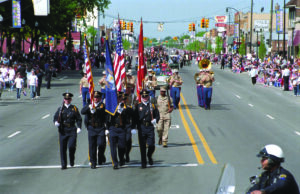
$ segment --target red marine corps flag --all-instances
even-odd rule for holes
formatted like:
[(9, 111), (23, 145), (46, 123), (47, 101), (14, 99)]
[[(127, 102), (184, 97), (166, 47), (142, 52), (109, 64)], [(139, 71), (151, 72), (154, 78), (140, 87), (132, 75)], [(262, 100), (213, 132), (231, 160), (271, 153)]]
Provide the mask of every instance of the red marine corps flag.
[(92, 103), (94, 107), (94, 102), (93, 104), (94, 98), (94, 85), (92, 73), (91, 64), (89, 59), (89, 55), (87, 46), (86, 41), (86, 36), (85, 36), (83, 45), (84, 57), (86, 67), (86, 71), (89, 84), (89, 89), (90, 97), (91, 105)]
[(144, 79), (146, 74), (146, 69), (144, 63), (144, 53), (143, 36), (143, 27), (142, 18), (141, 21), (140, 27), (139, 44), (138, 53), (139, 61), (137, 75), (137, 85), (136, 89), (139, 102), (141, 102), (141, 99), (140, 92), (143, 88)]

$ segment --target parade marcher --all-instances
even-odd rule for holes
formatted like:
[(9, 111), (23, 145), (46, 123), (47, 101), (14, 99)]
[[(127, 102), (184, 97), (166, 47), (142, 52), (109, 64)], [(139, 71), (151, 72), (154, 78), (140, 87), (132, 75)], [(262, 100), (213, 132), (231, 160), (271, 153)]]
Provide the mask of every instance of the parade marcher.
[(132, 71), (130, 68), (126, 73), (126, 77), (127, 75), (126, 80), (127, 84), (125, 87), (125, 79), (122, 80), (123, 88), (126, 88), (126, 90), (131, 90), (131, 93), (134, 93), (135, 89), (134, 91), (136, 83), (136, 78), (132, 75)]
[(145, 80), (145, 86), (149, 92), (149, 95), (154, 98), (155, 98), (155, 88), (157, 85), (157, 81), (156, 76), (153, 75), (153, 70), (151, 69), (148, 70), (148, 75), (146, 76), (144, 82)]
[(256, 66), (253, 66), (249, 73), (249, 74), (251, 78), (253, 86), (254, 84), (255, 86), (256, 82), (258, 75), (258, 70)]
[(285, 64), (284, 69), (282, 72), (282, 76), (284, 83), (284, 89), (282, 90), (286, 91), (289, 91), (289, 83), (290, 71)]
[[(126, 165), (125, 164), (125, 160), (124, 156), (126, 149), (126, 127), (129, 123), (130, 125), (130, 120), (132, 120), (133, 111), (129, 107), (128, 109), (125, 102), (127, 95), (122, 92), (118, 92), (118, 104), (117, 111), (114, 116), (110, 115), (108, 121), (109, 129), (109, 133), (110, 147), (113, 166), (113, 169), (118, 169), (120, 164), (120, 166)], [(119, 159), (118, 161), (117, 153), (118, 153)], [(117, 150), (118, 147), (118, 152)]]
[(171, 94), (173, 101), (174, 109), (178, 109), (179, 104), (180, 100), (180, 96), (181, 86), (183, 82), (181, 77), (178, 74), (178, 69), (174, 69), (173, 71), (173, 75), (170, 78)]
[(168, 95), (166, 94), (167, 92), (167, 88), (163, 86), (163, 87), (160, 88), (160, 94), (157, 99), (157, 107), (159, 111), (160, 118), (157, 126), (157, 130), (159, 139), (158, 145), (163, 145), (163, 147), (167, 147), (168, 137), (168, 131), (171, 125), (171, 113), (173, 110), (173, 105), (172, 101)]
[(46, 74), (47, 88), (47, 89), (51, 89), (51, 82), (52, 76), (55, 71), (54, 67), (52, 66), (54, 65), (49, 65), (49, 67), (50, 68), (46, 69), (46, 73), (44, 74)]
[(197, 87), (197, 92), (198, 106), (203, 107), (204, 107), (203, 91), (203, 84), (201, 84), (201, 80), (204, 74), (204, 72), (202, 68), (201, 70), (200, 68), (199, 73), (197, 73), (194, 75), (194, 79), (196, 83)]
[(204, 106), (205, 110), (210, 109), (211, 100), (212, 96), (212, 84), (215, 80), (213, 74), (211, 74), (209, 70), (205, 70), (204, 72), (205, 72), (200, 82), (202, 85), (203, 83), (203, 92)]
[[(106, 142), (105, 130), (106, 128), (107, 114), (105, 111), (105, 105), (101, 102), (102, 100), (102, 93), (98, 91), (94, 91), (94, 104), (88, 104), (84, 107), (83, 108), (82, 107), (81, 114), (86, 115), (84, 120), (85, 126), (86, 126), (88, 131), (89, 151), (90, 160), (91, 164), (91, 168), (94, 169), (96, 168), (97, 160), (99, 165), (105, 164), (106, 160), (105, 156)], [(98, 156), (97, 158), (97, 154), (98, 152)]]
[[(61, 161), (61, 168), (62, 170), (67, 169), (67, 148), (69, 148), (69, 152), (70, 166), (73, 167), (75, 163), (75, 157), (77, 138), (77, 133), (81, 132), (82, 123), (82, 119), (78, 109), (76, 106), (71, 104), (72, 99), (73, 95), (72, 93), (67, 92), (62, 94), (64, 98), (63, 103), (61, 107), (59, 107), (54, 116), (54, 117), (53, 121), (56, 127), (58, 127), (59, 137), (60, 153)], [(75, 125), (76, 122), (77, 128)]]
[(106, 87), (107, 83), (106, 78), (107, 78), (106, 73), (106, 71), (104, 71), (102, 72), (103, 76), (99, 81), (98, 83), (99, 83), (101, 90), (101, 92), (103, 96), (102, 95), (102, 100), (106, 99), (105, 98)]
[(36, 98), (40, 98), (41, 94), (40, 96), (41, 85), (42, 87), (42, 81), (44, 73), (38, 68), (36, 70), (36, 74), (38, 78), (38, 84), (36, 90), (37, 95)]
[(90, 102), (89, 86), (88, 77), (87, 79), (87, 75), (85, 72), (84, 75), (80, 81), (80, 93), (82, 96), (83, 103), (83, 107), (87, 104), (91, 103)]
[(284, 154), (282, 150), (279, 146), (271, 144), (264, 146), (261, 150), (256, 156), (261, 158), (261, 168), (265, 171), (257, 178), (255, 183), (247, 192), (247, 194), (270, 194), (268, 193), (277, 194), (299, 194), (299, 189), (297, 183), (294, 178), (292, 174), (287, 170), (281, 166), (281, 163), (284, 162)]
[[(139, 141), (141, 156), (141, 167), (146, 169), (147, 165), (147, 161), (146, 156), (148, 157), (148, 161), (149, 165), (153, 165), (153, 161), (152, 156), (155, 150), (155, 137), (154, 128), (159, 120), (160, 116), (158, 110), (154, 104), (150, 102), (150, 98), (149, 93), (147, 90), (143, 90), (140, 92), (141, 98), (141, 103), (138, 104), (135, 110), (135, 116), (137, 125)], [(146, 154), (146, 143), (148, 146), (148, 151)]]

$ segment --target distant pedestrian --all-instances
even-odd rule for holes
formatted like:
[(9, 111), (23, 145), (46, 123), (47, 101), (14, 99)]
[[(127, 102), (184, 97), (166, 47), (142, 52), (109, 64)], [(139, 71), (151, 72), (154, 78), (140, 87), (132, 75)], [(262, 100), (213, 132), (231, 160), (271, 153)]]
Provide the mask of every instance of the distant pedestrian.
[(290, 71), (285, 64), (284, 69), (282, 72), (283, 82), (285, 83), (283, 83), (284, 85), (284, 89), (282, 90), (286, 91), (289, 91), (289, 83)]
[(51, 82), (52, 76), (55, 71), (54, 67), (51, 65), (49, 65), (49, 67), (46, 71), (46, 77), (47, 85), (47, 89), (51, 89)]
[(20, 100), (22, 90), (24, 90), (24, 81), (21, 77), (20, 73), (17, 73), (17, 77), (14, 81), (14, 85), (16, 85), (17, 99), (18, 100)]
[(250, 77), (251, 75), (252, 84), (255, 85), (256, 83), (256, 82), (258, 75), (258, 71), (256, 66), (253, 66), (249, 73)]
[(36, 98), (40, 98), (41, 94), (40, 96), (41, 85), (42, 87), (42, 81), (44, 73), (38, 68), (37, 70), (36, 68), (36, 75), (38, 78), (38, 84), (36, 90), (36, 94), (37, 92)]
[(34, 99), (36, 95), (36, 88), (38, 85), (38, 78), (35, 74), (35, 71), (33, 70), (32, 69), (31, 74), (28, 78), (28, 83), (30, 90), (30, 95), (31, 99)]

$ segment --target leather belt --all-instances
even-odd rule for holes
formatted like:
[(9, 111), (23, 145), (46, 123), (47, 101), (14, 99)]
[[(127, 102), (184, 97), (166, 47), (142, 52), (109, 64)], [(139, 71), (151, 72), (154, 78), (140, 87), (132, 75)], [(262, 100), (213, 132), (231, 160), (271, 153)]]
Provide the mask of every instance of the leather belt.
[(113, 124), (114, 127), (119, 128), (123, 128), (123, 126), (119, 124)]
[(74, 127), (76, 125), (69, 123), (63, 123), (63, 126), (66, 127), (71, 128), (69, 127)]
[(105, 126), (101, 123), (95, 123), (91, 126), (96, 127), (102, 127)]
[(147, 127), (150, 126), (154, 125), (150, 122), (143, 121), (142, 124)]

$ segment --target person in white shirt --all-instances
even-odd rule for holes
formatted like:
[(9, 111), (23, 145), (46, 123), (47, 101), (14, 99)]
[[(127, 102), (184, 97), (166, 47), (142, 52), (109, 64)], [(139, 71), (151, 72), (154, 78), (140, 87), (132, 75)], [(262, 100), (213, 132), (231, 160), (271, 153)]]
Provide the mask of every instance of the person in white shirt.
[(15, 72), (15, 71), (12, 66), (10, 66), (8, 72), (9, 76), (10, 90), (11, 91), (13, 91), (14, 86)]
[(251, 75), (252, 84), (255, 85), (256, 84), (256, 80), (258, 75), (258, 70), (256, 66), (255, 67), (254, 65), (249, 73), (250, 77)]
[(284, 70), (282, 72), (282, 76), (284, 80), (284, 91), (289, 91), (289, 84), (290, 70), (286, 67), (288, 66), (284, 66)]
[(36, 88), (38, 85), (38, 78), (35, 74), (35, 71), (33, 70), (32, 69), (31, 74), (28, 79), (28, 84), (30, 88), (30, 94), (32, 99), (34, 99), (36, 95)]
[(21, 94), (22, 89), (24, 89), (24, 81), (21, 77), (19, 72), (17, 75), (17, 77), (14, 81), (14, 85), (16, 85), (17, 99), (20, 100)]

